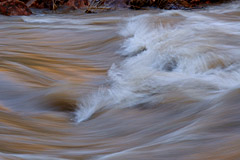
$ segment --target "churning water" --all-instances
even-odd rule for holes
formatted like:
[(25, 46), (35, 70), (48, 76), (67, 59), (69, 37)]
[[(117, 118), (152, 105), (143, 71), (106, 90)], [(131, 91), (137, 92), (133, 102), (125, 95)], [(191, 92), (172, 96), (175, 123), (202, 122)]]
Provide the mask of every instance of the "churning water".
[(158, 10), (142, 11), (133, 11), (127, 10), (89, 15), (85, 15), (78, 12), (64, 14), (38, 14), (27, 17), (0, 17), (0, 135), (0, 159), (53, 160), (185, 160), (240, 160), (240, 3), (237, 1), (232, 3), (200, 10), (188, 11), (162, 11)]

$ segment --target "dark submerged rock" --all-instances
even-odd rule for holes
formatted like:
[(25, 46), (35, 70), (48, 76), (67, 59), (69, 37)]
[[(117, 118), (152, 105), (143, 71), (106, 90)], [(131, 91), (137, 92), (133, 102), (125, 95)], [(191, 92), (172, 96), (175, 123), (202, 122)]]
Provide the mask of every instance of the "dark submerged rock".
[(30, 7), (32, 8), (36, 8), (40, 9), (47, 8), (52, 9), (53, 7), (53, 1), (51, 0), (37, 0), (33, 2)]
[(0, 3), (0, 14), (2, 14), (8, 16), (24, 15), (27, 16), (32, 14), (31, 10), (25, 5), (25, 3), (18, 0), (1, 0)]
[(130, 5), (130, 8), (135, 9), (140, 9), (144, 7), (156, 7), (161, 9), (165, 9), (169, 10), (174, 9), (189, 9), (200, 8), (204, 7), (208, 5), (214, 4), (228, 2), (232, 0), (130, 0), (128, 5)]
[(52, 10), (55, 10), (59, 8), (64, 8), (68, 7), (70, 10), (77, 9), (84, 7), (86, 7), (88, 4), (88, 0), (35, 0), (34, 3), (32, 3), (30, 7), (33, 8), (43, 9), (44, 8), (48, 8)]
[(72, 7), (76, 9), (83, 8), (83, 7), (87, 7), (88, 5), (88, 0), (69, 0), (64, 4), (67, 6)]

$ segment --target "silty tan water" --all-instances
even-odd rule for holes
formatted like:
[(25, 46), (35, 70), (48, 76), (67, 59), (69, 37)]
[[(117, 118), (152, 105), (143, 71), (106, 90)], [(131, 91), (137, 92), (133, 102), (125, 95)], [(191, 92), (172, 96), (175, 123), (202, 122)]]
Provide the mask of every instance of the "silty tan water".
[(80, 12), (64, 14), (47, 14), (40, 13), (27, 17), (8, 17), (0, 16), (0, 141), (0, 159), (23, 160), (157, 160), (238, 160), (240, 156), (240, 108), (239, 90), (240, 74), (240, 2), (233, 3), (216, 6), (202, 10), (184, 11), (162, 11), (158, 10), (138, 11), (125, 10), (91, 15), (85, 15)]

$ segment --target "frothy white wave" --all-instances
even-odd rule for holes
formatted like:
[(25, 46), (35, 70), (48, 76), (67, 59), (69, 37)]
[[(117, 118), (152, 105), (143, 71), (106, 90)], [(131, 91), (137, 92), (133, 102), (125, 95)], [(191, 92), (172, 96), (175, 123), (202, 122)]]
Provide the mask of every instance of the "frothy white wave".
[(53, 23), (70, 24), (88, 24), (92, 22), (105, 22), (109, 21), (118, 20), (123, 19), (119, 17), (110, 17), (96, 18), (80, 19), (79, 18), (73, 19), (71, 16), (71, 19), (67, 18), (57, 17), (59, 18), (53, 17), (47, 17), (41, 16), (37, 15), (39, 16), (23, 16), (22, 18), (25, 22), (32, 23)]
[(159, 14), (150, 14), (142, 15), (130, 18), (127, 23), (119, 33), (126, 38), (123, 46), (123, 50), (118, 53), (126, 57), (126, 59), (118, 65), (113, 65), (109, 71), (108, 76), (112, 84), (108, 87), (103, 87), (97, 92), (84, 99), (80, 99), (79, 109), (76, 113), (77, 121), (80, 122), (89, 118), (95, 111), (105, 108), (120, 108), (136, 106), (148, 103), (149, 106), (161, 103), (174, 102), (178, 103), (189, 99), (197, 101), (204, 99), (210, 99), (227, 90), (239, 86), (240, 82), (240, 18), (235, 18), (235, 22), (227, 19), (222, 19), (221, 15), (216, 12), (214, 15), (206, 14), (206, 11), (200, 12), (174, 11), (166, 11)]
[(65, 17), (53, 17), (47, 16), (49, 17), (39, 16), (24, 16), (23, 15), (22, 20), (27, 23), (31, 23), (35, 25), (39, 28), (48, 28), (59, 29), (63, 28), (66, 29), (66, 28), (70, 29), (89, 30), (105, 30), (110, 29), (112, 28), (106, 25), (97, 25), (100, 24), (116, 22), (122, 19), (119, 17), (113, 17), (93, 18), (82, 19), (76, 18), (77, 19), (70, 18), (72, 19)]

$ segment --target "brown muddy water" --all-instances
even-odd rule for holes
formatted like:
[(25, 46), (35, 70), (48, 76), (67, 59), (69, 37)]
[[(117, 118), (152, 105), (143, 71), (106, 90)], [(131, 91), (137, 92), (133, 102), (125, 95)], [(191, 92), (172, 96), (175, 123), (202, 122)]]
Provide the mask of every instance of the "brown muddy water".
[(79, 11), (66, 14), (51, 14), (35, 11), (36, 14), (28, 17), (10, 17), (0, 16), (0, 160), (240, 160), (240, 3), (238, 1), (201, 10), (185, 11), (165, 11), (157, 10), (135, 11), (127, 10), (87, 15), (83, 14)]

